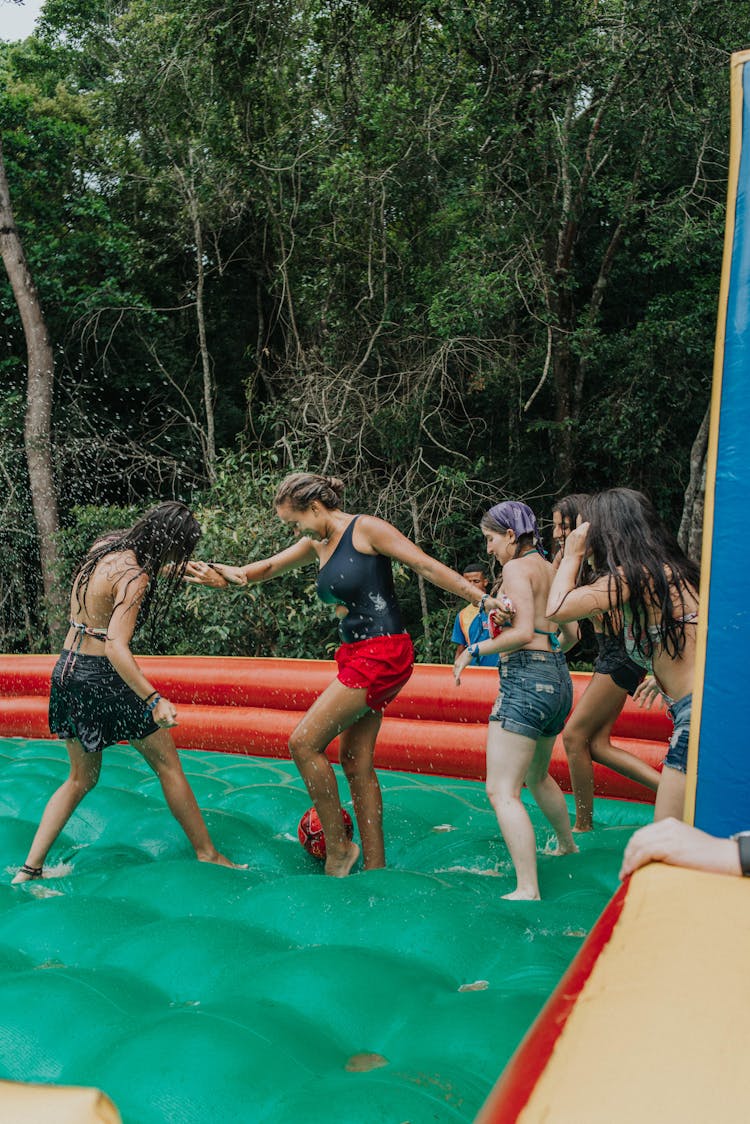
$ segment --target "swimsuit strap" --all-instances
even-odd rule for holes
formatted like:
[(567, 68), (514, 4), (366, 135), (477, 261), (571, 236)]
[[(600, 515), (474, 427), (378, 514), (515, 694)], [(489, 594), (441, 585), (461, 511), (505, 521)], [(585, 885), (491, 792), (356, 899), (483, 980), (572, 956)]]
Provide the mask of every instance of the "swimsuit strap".
[(107, 632), (107, 628), (97, 628), (89, 626), (82, 622), (78, 622), (71, 619), (68, 625), (77, 632), (77, 644), (79, 647), (84, 635), (102, 641), (108, 640)]
[(68, 626), (75, 631), (76, 635), (61, 672), (60, 682), (63, 683), (67, 674), (75, 665), (84, 636), (88, 636), (104, 643), (108, 638), (107, 629), (95, 628), (84, 623), (75, 621), (71, 619)]
[(534, 633), (547, 636), (553, 651), (561, 651), (561, 643), (559, 637), (559, 629), (554, 632), (549, 632), (535, 628)]

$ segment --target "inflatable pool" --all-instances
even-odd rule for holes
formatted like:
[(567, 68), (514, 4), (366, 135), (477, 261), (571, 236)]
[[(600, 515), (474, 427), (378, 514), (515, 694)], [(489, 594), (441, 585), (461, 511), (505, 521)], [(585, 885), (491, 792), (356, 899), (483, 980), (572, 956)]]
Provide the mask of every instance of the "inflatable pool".
[[(296, 825), (309, 800), (292, 763), (199, 751), (181, 755), (213, 835), (225, 852), (251, 865), (245, 873), (198, 864), (165, 806), (158, 783), (136, 751), (126, 746), (107, 750), (100, 783), (75, 816), (52, 854), (45, 881), (9, 886), (13, 863), (20, 862), (49, 791), (65, 776), (67, 759), (61, 742), (0, 740), (0, 850), (7, 864), (0, 892), (0, 1079), (98, 1087), (112, 1098), (127, 1124), (203, 1124), (207, 1121), (297, 1124), (303, 1113), (334, 1122), (473, 1121), (499, 1072), (568, 965), (615, 888), (622, 847), (632, 828), (650, 819), (651, 808), (632, 802), (600, 801), (597, 832), (583, 838), (579, 856), (539, 856), (543, 902), (507, 903), (500, 896), (514, 885), (511, 865), (480, 782), (393, 772), (382, 773), (390, 869), (328, 880), (296, 840)], [(542, 849), (547, 839), (541, 818), (530, 804)]]
[[(472, 1121), (498, 1072), (547, 998), (617, 885), (618, 859), (630, 830), (651, 818), (651, 808), (637, 802), (599, 801), (596, 832), (582, 838), (580, 855), (539, 858), (543, 903), (505, 903), (515, 878), (482, 782), (486, 720), (496, 688), (496, 671), (475, 668), (457, 690), (449, 667), (421, 666), (388, 714), (378, 743), (389, 867), (341, 881), (328, 879), (297, 842), (297, 823), (310, 802), (296, 770), (285, 756), (288, 732), (335, 671), (329, 661), (180, 658), (143, 658), (148, 675), (178, 706), (177, 744), (202, 747), (183, 751), (183, 761), (215, 841), (225, 853), (251, 867), (245, 872), (198, 865), (165, 806), (158, 781), (132, 746), (107, 749), (99, 786), (84, 802), (50, 856), (43, 882), (0, 886), (0, 967), (4, 1004), (0, 1049), (0, 1079), (98, 1087), (114, 1100), (127, 1124), (229, 1120), (292, 1124), (304, 1110), (342, 1121)], [(0, 740), (0, 847), (9, 877), (23, 856), (48, 795), (67, 773), (65, 747), (55, 740)], [(54, 656), (0, 657), (0, 733), (46, 734), (47, 685)], [(666, 719), (630, 706), (618, 729), (626, 744), (654, 758), (663, 755)], [(635, 796), (645, 791), (602, 769), (596, 783)], [(547, 826), (530, 803), (543, 851)], [(557, 751), (554, 771), (566, 783), (564, 756)]]
[[(188, 857), (144, 764), (130, 748), (109, 749), (103, 782), (68, 827), (44, 883), (0, 886), (0, 1078), (43, 1086), (0, 1083), (0, 1118), (20, 1121), (116, 1120), (116, 1109), (89, 1084), (105, 1089), (130, 1124), (224, 1121), (283, 1124), (311, 1116), (335, 1123), (479, 1121), (483, 1124), (720, 1121), (746, 1124), (750, 1108), (744, 1072), (744, 1022), (750, 998), (744, 955), (750, 905), (744, 880), (652, 865), (638, 872), (611, 899), (625, 837), (651, 814), (630, 788), (631, 802), (597, 801), (597, 826), (576, 855), (539, 860), (543, 902), (503, 902), (510, 865), (477, 778), (481, 778), (485, 688), (478, 668), (458, 700), (442, 669), (420, 669), (383, 724), (378, 764), (396, 770), (383, 778), (390, 868), (337, 881), (321, 877), (295, 840), (296, 823), (308, 800), (290, 764), (261, 759), (278, 752), (325, 670), (294, 661), (243, 679), (240, 661), (200, 664), (173, 682), (171, 661), (149, 671), (180, 705), (183, 746), (259, 756), (253, 759), (206, 752), (185, 753), (185, 764), (219, 846), (251, 866), (246, 873), (201, 866)], [(741, 726), (728, 738), (728, 717), (744, 713), (747, 567), (736, 566), (750, 542), (746, 509), (750, 407), (746, 379), (750, 282), (750, 51), (732, 56), (732, 133), (726, 234), (711, 412), (696, 680), (688, 766), (687, 819), (718, 835), (749, 826), (750, 763)], [(0, 849), (9, 875), (23, 854), (46, 796), (66, 770), (58, 743), (10, 739), (0, 742)], [(44, 737), (49, 657), (0, 657), (0, 733)], [(640, 741), (651, 764), (662, 754), (657, 719)], [(633, 738), (628, 709), (614, 737)], [(613, 777), (597, 770), (598, 791), (608, 791)], [(553, 769), (565, 779), (559, 749)], [(495, 1074), (504, 1073), (486, 1101)]]

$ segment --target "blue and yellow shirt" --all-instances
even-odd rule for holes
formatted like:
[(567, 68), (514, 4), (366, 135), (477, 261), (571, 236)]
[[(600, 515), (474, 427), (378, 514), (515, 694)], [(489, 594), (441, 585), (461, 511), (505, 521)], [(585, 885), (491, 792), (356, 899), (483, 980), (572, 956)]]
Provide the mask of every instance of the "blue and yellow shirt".
[[(474, 605), (468, 603), (456, 616), (451, 639), (453, 643), (468, 647), (469, 644), (489, 639), (489, 635), (487, 614), (482, 612)], [(499, 662), (499, 655), (496, 653), (472, 658), (471, 665), (497, 667)]]

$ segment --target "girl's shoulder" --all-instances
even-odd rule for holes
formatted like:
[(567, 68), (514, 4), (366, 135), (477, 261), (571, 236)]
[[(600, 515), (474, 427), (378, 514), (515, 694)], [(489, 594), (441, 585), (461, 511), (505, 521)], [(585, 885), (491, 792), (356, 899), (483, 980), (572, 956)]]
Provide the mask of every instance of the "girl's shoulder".
[(95, 571), (96, 576), (111, 584), (114, 589), (125, 581), (128, 585), (133, 582), (146, 585), (149, 581), (148, 575), (143, 569), (132, 551), (126, 551), (106, 556), (98, 564)]
[(552, 565), (540, 555), (528, 555), (508, 560), (502, 566), (502, 581), (512, 583), (526, 583), (534, 589), (538, 588), (540, 583), (550, 586), (554, 576)]
[(503, 566), (503, 573), (509, 568), (518, 571), (522, 566), (529, 572), (535, 571), (546, 574), (553, 575), (556, 569), (551, 560), (537, 551), (534, 551), (509, 560)]
[(369, 514), (358, 513), (352, 516), (352, 521), (356, 520), (357, 531), (366, 535), (376, 534), (383, 531), (387, 532), (395, 529), (392, 524), (380, 517)]

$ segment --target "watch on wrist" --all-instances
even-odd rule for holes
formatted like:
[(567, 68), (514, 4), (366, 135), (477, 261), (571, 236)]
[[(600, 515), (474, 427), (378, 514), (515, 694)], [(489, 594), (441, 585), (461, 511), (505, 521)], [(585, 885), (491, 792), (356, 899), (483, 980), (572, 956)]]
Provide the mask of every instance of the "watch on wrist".
[(742, 831), (732, 835), (731, 838), (737, 841), (739, 852), (739, 858), (742, 874), (743, 876), (750, 877), (750, 831)]

